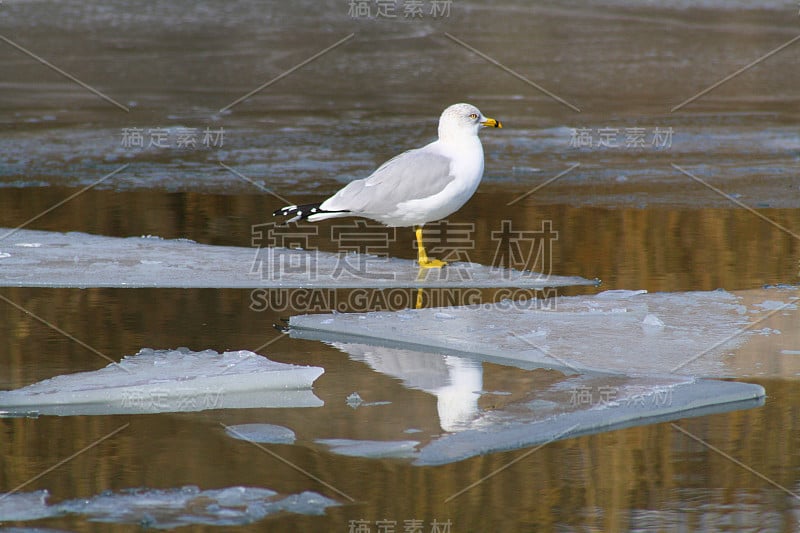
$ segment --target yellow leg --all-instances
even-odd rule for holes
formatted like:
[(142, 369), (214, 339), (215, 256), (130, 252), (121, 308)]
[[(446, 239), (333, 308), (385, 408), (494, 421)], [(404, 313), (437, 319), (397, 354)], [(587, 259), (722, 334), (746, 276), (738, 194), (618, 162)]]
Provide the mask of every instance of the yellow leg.
[(423, 300), (423, 290), (422, 288), (418, 288), (415, 309), (420, 309), (422, 308)]
[(446, 262), (436, 259), (429, 259), (424, 248), (422, 232), (422, 225), (415, 228), (416, 237), (418, 245), (418, 260), (420, 268), (440, 268), (446, 265)]

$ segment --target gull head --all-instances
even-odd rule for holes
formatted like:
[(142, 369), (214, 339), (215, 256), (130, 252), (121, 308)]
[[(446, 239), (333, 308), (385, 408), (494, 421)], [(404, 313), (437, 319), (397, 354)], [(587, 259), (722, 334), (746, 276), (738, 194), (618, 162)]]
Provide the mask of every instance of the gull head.
[(482, 127), (489, 127), (502, 128), (502, 124), (498, 121), (492, 118), (485, 117), (478, 108), (470, 104), (464, 103), (460, 103), (449, 106), (442, 114), (439, 121), (439, 138), (446, 138), (457, 137), (466, 135), (471, 136), (477, 135), (478, 130)]

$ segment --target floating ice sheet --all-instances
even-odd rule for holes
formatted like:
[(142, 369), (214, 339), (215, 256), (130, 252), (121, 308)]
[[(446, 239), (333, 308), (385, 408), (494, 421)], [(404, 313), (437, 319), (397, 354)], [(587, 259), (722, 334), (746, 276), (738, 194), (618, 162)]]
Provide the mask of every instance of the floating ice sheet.
[(0, 416), (45, 415), (74, 415), (197, 411), (211, 409), (257, 407), (314, 407), (324, 405), (310, 390), (313, 382), (325, 371), (321, 368), (278, 363), (246, 350), (221, 353), (210, 350), (196, 352), (184, 348), (175, 350), (159, 350), (143, 349), (135, 355), (126, 357), (99, 370), (57, 376), (16, 390), (0, 392)]
[(546, 276), (537, 273), (494, 268), (472, 263), (453, 263), (443, 269), (431, 269), (420, 272), (415, 261), (355, 254), (343, 255), (324, 252), (282, 248), (252, 248), (205, 245), (185, 240), (166, 240), (149, 237), (116, 238), (78, 233), (63, 233), (27, 230), (0, 229), (0, 286), (31, 287), (95, 287), (264, 288), (413, 287), (520, 287), (535, 288), (595, 284), (599, 282), (578, 277)]
[(57, 515), (48, 507), (46, 501), (49, 493), (45, 490), (40, 490), (26, 493), (22, 492), (5, 495), (0, 499), (0, 522), (11, 521), (20, 521), (35, 520), (49, 517)]
[(364, 362), (377, 371), (401, 380), (405, 386), (423, 390), (435, 396), (440, 428), (447, 433), (414, 434), (415, 441), (360, 441), (341, 439), (319, 439), (315, 442), (328, 445), (333, 453), (366, 457), (414, 458), (416, 464), (443, 464), (482, 454), (531, 446), (556, 440), (622, 428), (753, 407), (763, 403), (764, 389), (760, 386), (743, 383), (712, 381), (677, 375), (646, 377), (611, 374), (566, 375), (552, 370), (543, 370), (491, 373), (488, 378), (495, 386), (508, 389), (494, 392), (483, 391), (484, 377), (483, 364), (467, 357), (356, 343), (335, 342), (335, 346), (355, 360)]
[[(479, 455), (528, 447), (564, 439), (630, 427), (763, 406), (765, 393), (761, 386), (752, 384), (706, 380), (698, 380), (680, 384), (631, 383), (627, 385), (638, 391), (633, 393), (617, 392), (616, 399), (602, 406), (597, 405), (578, 410), (546, 415), (546, 409), (539, 403), (486, 413), (475, 428), (444, 435), (422, 448), (416, 457), (415, 464), (422, 465), (444, 464)], [(525, 421), (523, 408), (527, 408), (530, 421)], [(597, 388), (589, 387), (597, 393)]]
[(324, 514), (327, 507), (339, 505), (336, 501), (313, 492), (306, 492), (282, 497), (272, 490), (261, 488), (236, 486), (222, 489), (201, 490), (193, 485), (180, 488), (163, 490), (153, 489), (131, 489), (118, 492), (105, 492), (91, 498), (70, 500), (51, 505), (47, 505), (48, 492), (43, 490), (29, 493), (18, 493), (5, 496), (0, 501), (0, 521), (27, 521), (69, 514), (83, 515), (92, 521), (139, 525), (146, 528), (169, 529), (191, 525), (235, 526), (249, 524), (281, 512), (312, 515)]
[(416, 455), (415, 447), (420, 443), (412, 440), (394, 441), (383, 441), (361, 440), (339, 439), (319, 439), (315, 442), (329, 447), (331, 452), (341, 455), (374, 458), (410, 458)]
[(226, 426), (226, 432), (232, 437), (241, 440), (262, 443), (285, 444), (292, 444), (295, 440), (295, 434), (291, 429), (275, 425), (254, 423), (252, 424), (245, 424)]
[(724, 291), (644, 294), (640, 291), (611, 291), (593, 296), (562, 297), (547, 301), (503, 302), (476, 306), (384, 312), (303, 315), (291, 318), (292, 335), (331, 341), (356, 342), (437, 350), (528, 368), (542, 367), (559, 369), (569, 373), (586, 372), (634, 375), (679, 374), (708, 377), (731, 377), (769, 374), (768, 367), (783, 375), (799, 369), (798, 362), (785, 355), (779, 365), (769, 361), (781, 352), (773, 350), (758, 357), (732, 355), (742, 344), (754, 342), (755, 337), (782, 337), (785, 349), (797, 348), (776, 324), (783, 323), (799, 345), (796, 329), (798, 318), (796, 289), (731, 292)]
[(52, 529), (48, 527), (5, 527), (0, 529), (0, 533), (72, 533), (64, 529)]

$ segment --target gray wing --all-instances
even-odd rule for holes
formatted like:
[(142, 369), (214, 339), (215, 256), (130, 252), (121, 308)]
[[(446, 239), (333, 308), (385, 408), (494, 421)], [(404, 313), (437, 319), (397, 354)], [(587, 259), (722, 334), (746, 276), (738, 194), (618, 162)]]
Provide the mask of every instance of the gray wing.
[(389, 160), (382, 165), (368, 178), (353, 181), (322, 204), (321, 208), (328, 210), (346, 210), (358, 213), (391, 213), (399, 203), (432, 196), (443, 190), (449, 183), (455, 179), (450, 170), (451, 158), (427, 151), (423, 148), (407, 151)]

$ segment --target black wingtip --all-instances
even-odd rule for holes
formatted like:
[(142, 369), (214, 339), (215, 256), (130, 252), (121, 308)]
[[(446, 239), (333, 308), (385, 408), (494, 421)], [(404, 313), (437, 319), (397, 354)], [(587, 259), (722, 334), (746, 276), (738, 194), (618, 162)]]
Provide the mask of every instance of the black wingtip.
[(286, 206), (276, 210), (271, 214), (274, 216), (287, 216), (294, 213), (297, 209), (297, 206), (293, 205), (294, 206)]
[(292, 216), (292, 218), (286, 222), (294, 222), (307, 219), (311, 216), (318, 214), (329, 213), (342, 213), (349, 212), (345, 210), (339, 211), (327, 211), (320, 208), (322, 202), (316, 203), (286, 206), (273, 212), (273, 216)]
[[(313, 213), (308, 209), (310, 205), (291, 205), (280, 208), (273, 213), (273, 216), (292, 217), (283, 223), (285, 224), (296, 222), (307, 218)], [(310, 204), (315, 206), (320, 204)]]
[(285, 324), (273, 323), (272, 326), (273, 328), (281, 333), (288, 333), (291, 329), (291, 327), (287, 324), (289, 323)]

